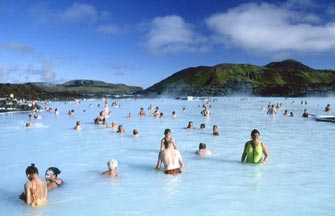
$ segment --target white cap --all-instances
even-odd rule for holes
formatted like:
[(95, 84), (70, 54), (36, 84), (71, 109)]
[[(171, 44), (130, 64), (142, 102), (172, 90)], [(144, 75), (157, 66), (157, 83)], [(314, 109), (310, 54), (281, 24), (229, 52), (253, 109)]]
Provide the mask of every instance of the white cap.
[(118, 167), (118, 163), (117, 160), (113, 159), (109, 161), (108, 160), (107, 165), (110, 170), (115, 169)]

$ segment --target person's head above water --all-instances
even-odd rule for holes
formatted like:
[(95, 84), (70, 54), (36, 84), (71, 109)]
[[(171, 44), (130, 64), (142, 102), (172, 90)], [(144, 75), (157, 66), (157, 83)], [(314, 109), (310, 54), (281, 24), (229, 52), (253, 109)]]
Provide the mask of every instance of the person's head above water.
[(117, 160), (113, 159), (111, 161), (110, 159), (107, 163), (107, 165), (109, 170), (113, 170), (114, 168), (114, 170), (118, 167), (118, 163)]
[(259, 136), (260, 134), (260, 133), (257, 129), (253, 129), (251, 133), (251, 136), (254, 136), (257, 132)]
[(171, 134), (171, 130), (167, 128), (166, 130), (165, 128), (164, 135)]
[(28, 179), (31, 180), (32, 180), (34, 175), (37, 174), (38, 176), (38, 170), (34, 163), (31, 164), (31, 165), (26, 168), (26, 174)]
[(61, 173), (61, 169), (60, 171), (57, 167), (50, 167), (46, 170), (45, 174), (46, 178), (54, 176), (56, 177)]
[(202, 149), (206, 149), (206, 144), (204, 143), (200, 143), (199, 146), (199, 150)]

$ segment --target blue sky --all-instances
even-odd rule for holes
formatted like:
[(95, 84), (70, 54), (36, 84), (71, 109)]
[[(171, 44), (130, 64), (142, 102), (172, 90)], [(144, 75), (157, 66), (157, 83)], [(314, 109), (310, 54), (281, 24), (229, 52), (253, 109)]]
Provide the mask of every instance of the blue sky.
[(294, 59), (316, 69), (335, 69), (335, 2), (331, 0), (244, 1), (232, 0), (219, 1), (211, 0), (130, 0), (108, 1), (74, 1), (52, 0), (40, 1), (0, 0), (0, 83), (46, 82), (61, 83), (75, 79), (90, 79), (139, 86), (146, 88), (185, 68), (203, 65), (210, 66), (223, 63), (246, 63), (260, 65), (265, 65), (273, 61), (279, 61), (287, 59)]

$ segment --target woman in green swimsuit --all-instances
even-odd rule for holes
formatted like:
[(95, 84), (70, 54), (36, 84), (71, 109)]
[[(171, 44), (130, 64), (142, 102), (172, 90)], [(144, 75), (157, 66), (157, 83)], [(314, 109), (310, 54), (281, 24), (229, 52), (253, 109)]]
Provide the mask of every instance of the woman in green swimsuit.
[[(261, 141), (259, 140), (259, 136), (260, 134), (258, 130), (254, 129), (253, 131), (252, 129), (251, 136), (252, 140), (246, 142), (241, 159), (241, 163), (242, 162), (257, 164), (265, 164), (268, 159), (269, 155), (266, 145)], [(264, 160), (262, 157), (264, 153)]]

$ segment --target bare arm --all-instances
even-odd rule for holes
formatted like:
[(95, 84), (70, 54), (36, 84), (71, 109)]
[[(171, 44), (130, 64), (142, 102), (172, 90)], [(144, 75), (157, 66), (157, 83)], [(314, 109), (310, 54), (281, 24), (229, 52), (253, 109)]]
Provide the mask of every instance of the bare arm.
[(245, 161), (247, 154), (246, 152), (247, 142), (244, 147), (244, 148), (241, 158), (241, 162), (245, 162)]
[(158, 161), (157, 162), (156, 169), (160, 169), (162, 161), (161, 158), (161, 151), (158, 156)]
[(185, 166), (180, 153), (178, 151), (179, 157), (179, 159), (178, 160), (181, 168), (185, 168), (183, 167)]
[(25, 190), (26, 200), (25, 199), (26, 204), (29, 204), (27, 205), (31, 204), (32, 200), (31, 199), (31, 191), (28, 185), (28, 182), (25, 186)]
[(172, 141), (174, 149), (177, 149), (176, 144), (174, 139), (172, 137)]
[(265, 156), (263, 160), (263, 162), (266, 162), (268, 160), (269, 154), (266, 146), (262, 141), (261, 145), (262, 143), (262, 148), (264, 156)]
[(165, 138), (162, 138), (161, 141), (160, 151), (164, 150), (164, 142)]

